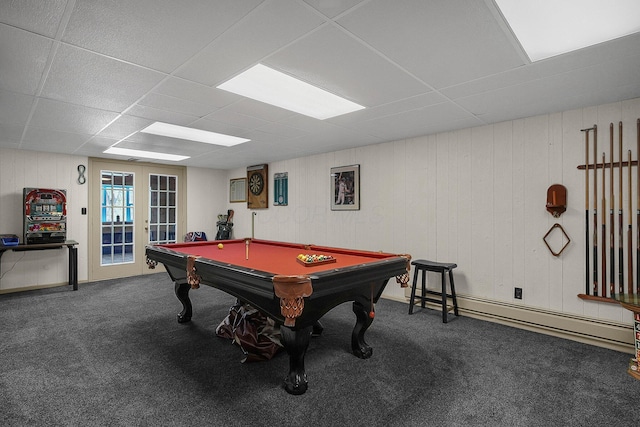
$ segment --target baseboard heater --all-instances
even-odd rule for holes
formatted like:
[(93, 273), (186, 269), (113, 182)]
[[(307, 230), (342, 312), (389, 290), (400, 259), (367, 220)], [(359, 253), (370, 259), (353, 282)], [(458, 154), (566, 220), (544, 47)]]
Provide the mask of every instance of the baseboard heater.
[[(457, 298), (460, 315), (502, 324), (539, 333), (555, 336), (626, 353), (635, 354), (633, 325), (595, 319), (503, 302), (494, 301), (476, 297), (463, 295), (458, 293)], [(430, 309), (440, 310), (441, 306), (437, 304), (426, 303)], [(408, 303), (408, 298), (404, 301)]]

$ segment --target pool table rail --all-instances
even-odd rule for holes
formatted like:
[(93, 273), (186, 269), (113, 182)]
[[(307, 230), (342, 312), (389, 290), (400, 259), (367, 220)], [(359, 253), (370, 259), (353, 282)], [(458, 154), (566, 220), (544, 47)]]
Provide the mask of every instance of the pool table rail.
[[(387, 257), (366, 264), (366, 269), (362, 268), (364, 264), (352, 265), (313, 272), (306, 275), (311, 282), (309, 292), (299, 287), (299, 293), (308, 293), (297, 295), (310, 301), (323, 300), (318, 304), (311, 305), (300, 302), (306, 309), (295, 310), (295, 318), (282, 307), (291, 304), (279, 296), (274, 285), (274, 278), (281, 282), (285, 277), (299, 277), (300, 275), (280, 275), (218, 261), (177, 252), (161, 246), (147, 246), (147, 257), (163, 264), (173, 282), (189, 282), (187, 273), (192, 263), (199, 280), (195, 287), (192, 283), (190, 288), (196, 288), (201, 284), (219, 289), (253, 306), (278, 322), (291, 327), (305, 327), (313, 324), (316, 320), (341, 303), (352, 301), (362, 295), (373, 296), (373, 303), (377, 302), (383, 292), (388, 280), (406, 273), (407, 255), (391, 258)], [(280, 287), (279, 295), (285, 293), (284, 288)], [(237, 281), (240, 274), (243, 278), (241, 284)], [(283, 286), (294, 286), (290, 283)]]

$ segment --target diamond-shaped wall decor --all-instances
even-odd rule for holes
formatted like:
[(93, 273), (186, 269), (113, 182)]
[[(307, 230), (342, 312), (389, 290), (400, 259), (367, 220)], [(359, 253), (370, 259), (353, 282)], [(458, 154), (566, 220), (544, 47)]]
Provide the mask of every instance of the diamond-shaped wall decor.
[[(555, 223), (551, 228), (545, 235), (543, 239), (548, 248), (552, 254), (552, 255), (557, 257), (561, 254), (571, 241), (569, 237), (561, 225), (557, 223)], [(566, 242), (562, 247), (559, 252), (555, 252), (551, 247), (548, 241), (547, 242), (547, 237), (550, 236), (553, 231), (558, 228), (559, 228), (563, 234), (567, 241)]]

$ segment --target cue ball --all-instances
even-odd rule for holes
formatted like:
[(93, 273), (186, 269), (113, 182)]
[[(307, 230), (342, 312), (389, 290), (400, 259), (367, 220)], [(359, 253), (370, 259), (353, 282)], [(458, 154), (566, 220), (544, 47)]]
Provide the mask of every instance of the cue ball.
[(219, 243), (218, 246), (219, 249), (223, 249), (223, 244), (221, 243)]

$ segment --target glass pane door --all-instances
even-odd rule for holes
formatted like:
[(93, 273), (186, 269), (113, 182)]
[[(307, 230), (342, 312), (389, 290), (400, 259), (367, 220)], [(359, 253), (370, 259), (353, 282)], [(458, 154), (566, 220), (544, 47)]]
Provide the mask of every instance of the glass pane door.
[(186, 229), (186, 168), (182, 167), (119, 161), (108, 159), (89, 158), (89, 199), (89, 277), (91, 281), (103, 280), (147, 274), (155, 274), (162, 270), (148, 268), (145, 255), (145, 249), (148, 244), (163, 243), (181, 241)]
[(120, 172), (101, 170), (101, 233), (102, 237), (101, 250), (101, 265), (134, 263), (134, 172)]
[(148, 226), (149, 230), (149, 243), (176, 243), (177, 219), (177, 176), (173, 175), (153, 174), (149, 174), (149, 222)]

